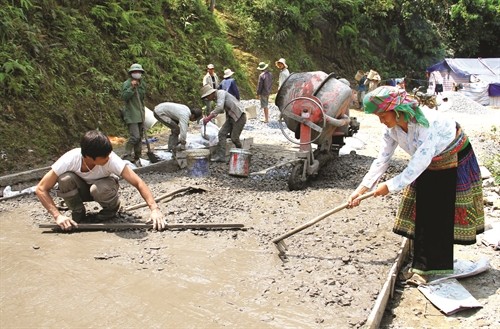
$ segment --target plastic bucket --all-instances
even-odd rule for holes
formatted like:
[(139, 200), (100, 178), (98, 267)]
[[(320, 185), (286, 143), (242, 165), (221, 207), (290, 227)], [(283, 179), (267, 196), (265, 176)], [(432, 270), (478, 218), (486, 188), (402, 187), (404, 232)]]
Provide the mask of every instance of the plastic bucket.
[(154, 113), (149, 108), (145, 107), (145, 114), (144, 127), (145, 129), (149, 129), (159, 121), (154, 117)]
[(248, 177), (249, 173), (250, 161), (252, 155), (249, 151), (242, 149), (235, 148), (230, 150), (229, 173), (231, 175), (244, 177)]
[(187, 169), (189, 176), (194, 177), (204, 177), (209, 175), (209, 162), (210, 150), (206, 149), (194, 149), (186, 151), (186, 157)]

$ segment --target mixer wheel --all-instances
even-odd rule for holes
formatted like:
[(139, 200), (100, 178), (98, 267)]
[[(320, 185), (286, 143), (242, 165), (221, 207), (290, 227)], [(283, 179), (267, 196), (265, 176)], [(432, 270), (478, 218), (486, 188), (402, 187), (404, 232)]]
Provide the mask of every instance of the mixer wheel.
[(293, 166), (290, 176), (288, 180), (288, 186), (290, 191), (298, 190), (302, 190), (306, 188), (307, 186), (307, 177), (302, 176), (304, 168), (304, 162), (299, 162)]

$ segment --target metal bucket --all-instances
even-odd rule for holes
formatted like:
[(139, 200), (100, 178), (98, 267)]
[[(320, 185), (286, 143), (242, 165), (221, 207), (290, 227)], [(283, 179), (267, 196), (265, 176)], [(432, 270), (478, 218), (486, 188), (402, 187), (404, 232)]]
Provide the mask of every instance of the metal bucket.
[(210, 151), (206, 149), (194, 149), (186, 151), (186, 156), (187, 168), (189, 176), (194, 177), (204, 177), (209, 175), (209, 161)]
[(231, 175), (244, 177), (248, 177), (249, 173), (250, 161), (252, 155), (249, 151), (242, 149), (235, 148), (230, 150), (229, 173)]

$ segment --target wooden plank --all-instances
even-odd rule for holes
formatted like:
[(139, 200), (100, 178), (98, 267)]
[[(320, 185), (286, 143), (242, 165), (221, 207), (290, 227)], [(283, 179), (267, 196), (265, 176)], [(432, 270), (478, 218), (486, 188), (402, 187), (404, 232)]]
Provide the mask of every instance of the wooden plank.
[(405, 237), (402, 242), (401, 247), (395, 262), (391, 268), (387, 277), (387, 279), (382, 288), (378, 296), (374, 306), (370, 314), (364, 327), (371, 329), (376, 329), (380, 327), (380, 323), (387, 305), (389, 298), (393, 296), (394, 286), (396, 282), (397, 276), (404, 260), (407, 256), (409, 248), (409, 240)]
[[(83, 231), (94, 230), (113, 230), (136, 229), (152, 229), (154, 224), (146, 223), (81, 223), (83, 224), (78, 224), (78, 228), (74, 228), (73, 230)], [(235, 229), (244, 228), (244, 224), (232, 223), (227, 224), (225, 223), (179, 223), (175, 224), (167, 224), (165, 228), (166, 230), (199, 229), (213, 229), (217, 230), (224, 229)], [(58, 230), (62, 231), (59, 225), (55, 224), (39, 224), (39, 228), (48, 229)]]
[(20, 183), (31, 181), (37, 181), (41, 179), (52, 167), (44, 167), (40, 168), (26, 171), (12, 174), (9, 174), (4, 176), (0, 176), (0, 187), (3, 187)]

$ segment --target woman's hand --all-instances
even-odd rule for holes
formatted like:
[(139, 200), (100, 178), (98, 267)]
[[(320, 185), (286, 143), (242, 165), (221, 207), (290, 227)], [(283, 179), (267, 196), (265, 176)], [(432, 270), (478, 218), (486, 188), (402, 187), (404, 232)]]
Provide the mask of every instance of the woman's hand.
[(348, 207), (346, 208), (352, 208), (358, 206), (360, 203), (362, 201), (357, 198), (368, 191), (368, 188), (363, 186), (359, 186), (348, 198), (347, 203), (348, 203)]
[(389, 194), (389, 190), (386, 183), (380, 183), (382, 184), (378, 184), (374, 194), (374, 196), (383, 196)]

